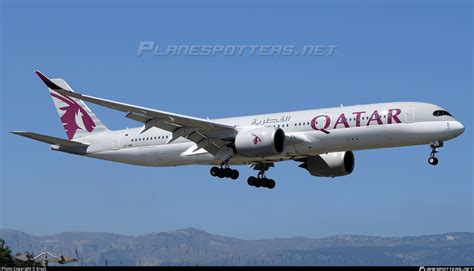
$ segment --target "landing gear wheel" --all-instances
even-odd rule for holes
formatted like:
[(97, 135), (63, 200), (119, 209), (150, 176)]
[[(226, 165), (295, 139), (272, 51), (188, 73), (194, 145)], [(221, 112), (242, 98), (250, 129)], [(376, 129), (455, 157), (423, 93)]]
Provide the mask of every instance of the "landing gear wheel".
[(273, 179), (269, 179), (268, 181), (267, 188), (272, 189), (274, 188), (276, 184), (274, 180)]
[(437, 165), (438, 163), (438, 158), (434, 157), (430, 157), (428, 160), (428, 163), (431, 165)]
[(234, 180), (238, 179), (239, 175), (239, 171), (237, 170), (232, 170), (230, 178)]
[(215, 176), (214, 177), (218, 176), (218, 174), (220, 170), (220, 168), (214, 166), (214, 167), (211, 168), (210, 171), (211, 176)]
[(252, 176), (250, 176), (247, 181), (248, 185), (250, 186), (254, 186), (256, 182), (256, 178)]
[(229, 178), (231, 177), (232, 173), (232, 169), (228, 168), (225, 168), (223, 169), (224, 177)]
[(220, 168), (219, 169), (217, 176), (219, 178), (224, 178), (225, 177), (224, 170)]
[(266, 178), (262, 178), (261, 181), (261, 185), (264, 187), (268, 188), (269, 180)]
[(258, 188), (262, 186), (262, 182), (260, 178), (255, 178), (255, 181), (254, 186)]

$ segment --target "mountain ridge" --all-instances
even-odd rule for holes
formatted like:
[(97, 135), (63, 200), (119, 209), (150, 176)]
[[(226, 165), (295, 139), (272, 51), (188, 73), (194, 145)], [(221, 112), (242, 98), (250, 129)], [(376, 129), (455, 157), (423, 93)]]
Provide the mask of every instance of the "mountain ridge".
[(35, 253), (46, 251), (75, 258), (77, 251), (83, 265), (155, 265), (474, 265), (474, 233), (466, 232), (450, 232), (439, 234), (402, 237), (385, 237), (364, 235), (342, 234), (319, 238), (312, 238), (300, 236), (294, 237), (250, 240), (213, 234), (196, 228), (190, 227), (171, 231), (150, 233), (136, 236), (102, 232), (72, 231), (40, 236), (33, 235), (13, 229), (0, 229), (0, 238), (4, 239), (14, 253), (27, 251)]

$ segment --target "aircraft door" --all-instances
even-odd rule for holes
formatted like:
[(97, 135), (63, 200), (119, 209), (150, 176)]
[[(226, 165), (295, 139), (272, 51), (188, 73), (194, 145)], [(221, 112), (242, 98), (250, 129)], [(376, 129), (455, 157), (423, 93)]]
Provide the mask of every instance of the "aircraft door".
[(415, 108), (411, 107), (409, 109), (408, 107), (405, 113), (405, 122), (408, 123), (413, 123), (414, 121), (414, 114)]
[(113, 142), (113, 150), (119, 150), (120, 148), (120, 135), (116, 135), (115, 137), (114, 135)]

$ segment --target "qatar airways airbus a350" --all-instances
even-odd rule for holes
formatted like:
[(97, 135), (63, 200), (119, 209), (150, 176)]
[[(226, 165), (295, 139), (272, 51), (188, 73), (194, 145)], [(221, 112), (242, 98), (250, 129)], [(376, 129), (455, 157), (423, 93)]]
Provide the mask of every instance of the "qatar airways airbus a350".
[[(238, 179), (240, 173), (230, 167), (236, 165), (249, 165), (258, 171), (257, 177), (250, 176), (247, 181), (249, 186), (275, 188), (275, 180), (266, 177), (266, 172), (276, 162), (288, 160), (296, 161), (313, 176), (326, 177), (345, 176), (354, 170), (354, 150), (408, 146), (413, 145), (429, 144), (431, 151), (428, 163), (435, 166), (438, 162), (436, 154), (445, 141), (455, 138), (464, 132), (464, 126), (444, 109), (434, 104), (415, 102), (397, 102), (361, 105), (278, 113), (210, 120), (177, 114), (113, 101), (77, 93), (63, 79), (50, 79), (38, 71), (35, 72), (47, 86), (69, 140), (23, 131), (13, 131), (12, 133), (50, 144), (53, 150), (123, 163), (146, 166), (211, 165), (210, 174), (220, 178)], [(126, 117), (142, 123), (142, 127), (112, 131), (108, 129), (86, 105), (85, 101), (127, 113)]]

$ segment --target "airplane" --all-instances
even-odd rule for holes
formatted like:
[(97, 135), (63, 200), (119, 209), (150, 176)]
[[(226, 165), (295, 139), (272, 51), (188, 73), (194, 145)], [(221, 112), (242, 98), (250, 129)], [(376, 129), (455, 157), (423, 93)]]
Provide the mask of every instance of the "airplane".
[[(355, 165), (354, 151), (360, 150), (429, 144), (431, 151), (428, 161), (431, 165), (438, 165), (437, 154), (445, 141), (455, 138), (464, 133), (464, 126), (447, 111), (437, 105), (420, 102), (393, 102), (339, 107), (216, 119), (206, 119), (183, 115), (104, 99), (75, 92), (63, 79), (50, 79), (38, 71), (34, 71), (48, 88), (65, 130), (68, 140), (26, 131), (11, 131), (15, 134), (50, 144), (52, 150), (122, 163), (145, 166), (157, 167), (191, 165), (209, 165), (211, 176), (236, 180), (239, 176), (239, 171), (230, 166), (247, 165), (258, 171), (257, 177), (251, 176), (246, 181), (251, 186), (272, 189), (276, 186), (275, 180), (266, 177), (266, 172), (277, 162), (291, 160), (302, 163), (298, 166), (308, 171), (312, 176), (323, 177), (333, 177), (344, 176), (352, 173)], [(88, 102), (126, 113), (125, 117), (143, 123), (140, 127), (113, 131), (108, 129), (84, 102)]]

